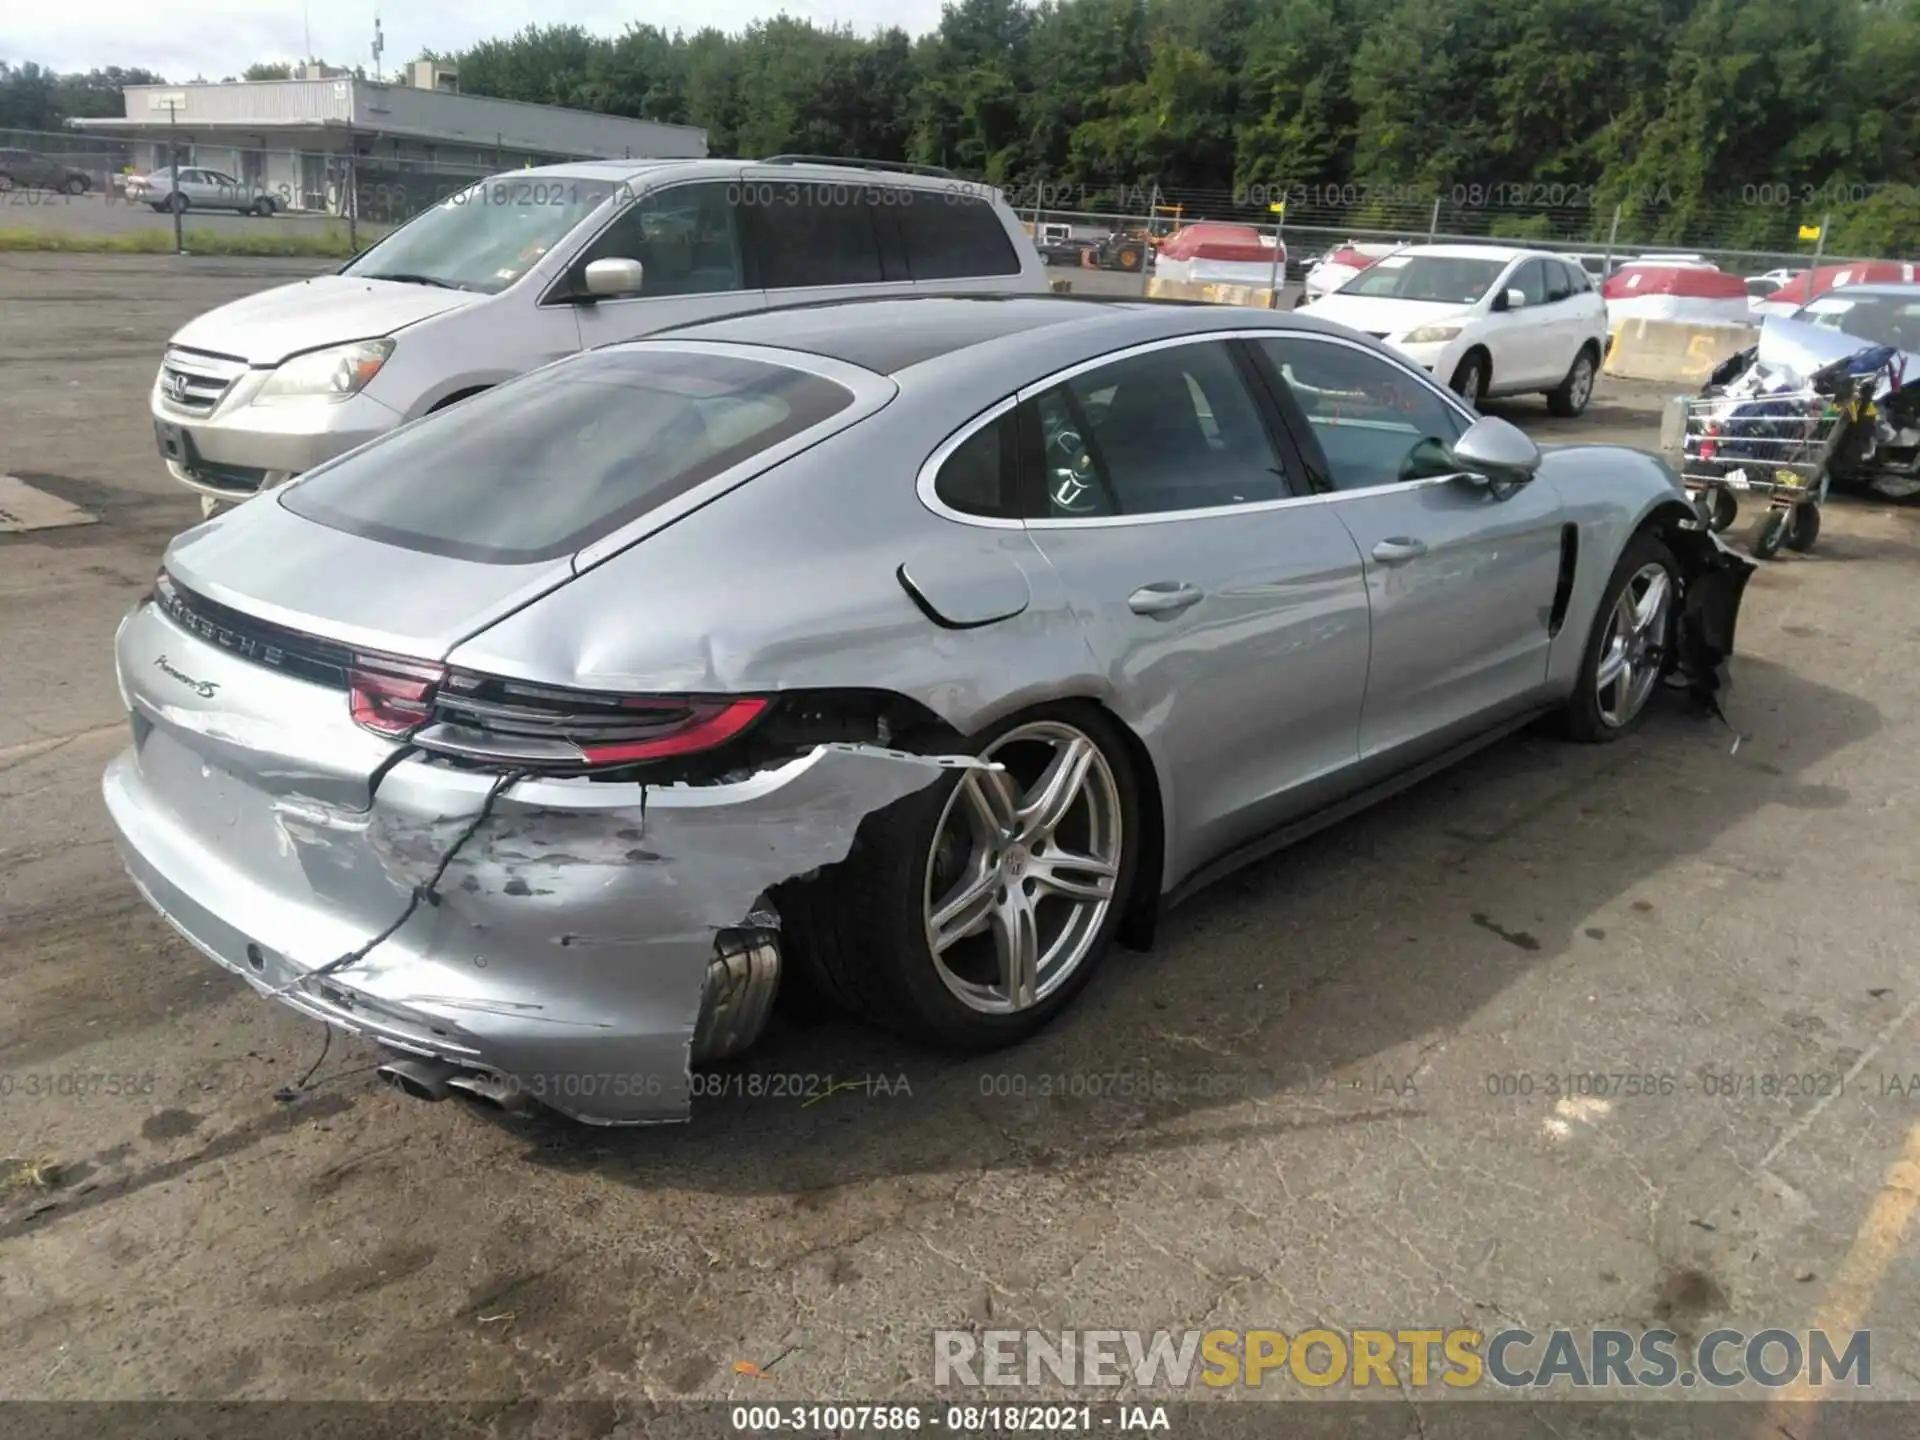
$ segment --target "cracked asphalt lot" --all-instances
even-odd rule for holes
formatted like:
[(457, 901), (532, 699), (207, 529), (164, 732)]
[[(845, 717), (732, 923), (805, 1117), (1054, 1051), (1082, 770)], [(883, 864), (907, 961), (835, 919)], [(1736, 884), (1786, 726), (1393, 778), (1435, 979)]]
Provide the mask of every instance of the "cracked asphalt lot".
[[(0, 1311), (12, 1317), (0, 1395), (48, 1398), (926, 1397), (935, 1327), (1122, 1328), (1624, 1326), (1870, 1326), (1877, 1394), (1920, 1398), (1919, 1273), (1904, 1231), (1902, 1158), (1920, 1113), (1915, 934), (1920, 513), (1836, 504), (1816, 554), (1766, 565), (1748, 595), (1729, 730), (1665, 707), (1632, 743), (1587, 749), (1524, 735), (1174, 911), (1151, 954), (1116, 953), (1077, 1009), (1035, 1043), (980, 1063), (930, 1057), (832, 1018), (787, 1016), (747, 1066), (716, 1078), (688, 1128), (614, 1133), (411, 1101), (376, 1086), (367, 1048), (336, 1038), (306, 1098), (275, 1102), (320, 1056), (321, 1031), (212, 967), (146, 908), (115, 861), (96, 782), (125, 729), (110, 667), (110, 634), (196, 506), (163, 475), (143, 405), (161, 344), (176, 325), (220, 301), (308, 270), (295, 263), (33, 255), (0, 259), (0, 468), (102, 517), (99, 525), (0, 538)], [(1613, 387), (1583, 420), (1557, 423), (1530, 401), (1502, 409), (1543, 437), (1657, 443), (1649, 395)], [(1673, 1077), (1668, 1093), (1555, 1096), (1586, 1074)]]

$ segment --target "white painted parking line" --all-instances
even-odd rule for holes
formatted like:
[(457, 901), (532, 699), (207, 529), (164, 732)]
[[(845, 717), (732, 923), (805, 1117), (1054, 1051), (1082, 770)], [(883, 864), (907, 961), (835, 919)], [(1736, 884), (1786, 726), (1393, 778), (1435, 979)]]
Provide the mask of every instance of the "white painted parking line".
[(33, 487), (11, 475), (0, 474), (0, 534), (63, 528), (98, 523), (99, 517)]

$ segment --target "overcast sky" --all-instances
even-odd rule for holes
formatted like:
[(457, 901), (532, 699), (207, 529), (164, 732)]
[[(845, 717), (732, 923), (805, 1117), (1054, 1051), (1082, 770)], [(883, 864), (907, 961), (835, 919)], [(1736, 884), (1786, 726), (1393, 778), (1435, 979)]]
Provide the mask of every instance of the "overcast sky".
[[(31, 60), (59, 71), (81, 71), (113, 65), (145, 67), (175, 81), (237, 75), (251, 62), (302, 59), (310, 32), (313, 52), (331, 63), (372, 65), (370, 51), (376, 5), (367, 0), (213, 0), (0, 0), (0, 58), (16, 64)], [(941, 0), (659, 0), (647, 5), (596, 0), (390, 0), (377, 8), (386, 39), (384, 65), (389, 70), (414, 58), (422, 49), (457, 50), (480, 40), (511, 35), (531, 21), (578, 24), (598, 34), (614, 35), (632, 20), (691, 31), (706, 24), (733, 31), (756, 18), (778, 13), (853, 26), (861, 34), (888, 23), (919, 33), (937, 23)]]

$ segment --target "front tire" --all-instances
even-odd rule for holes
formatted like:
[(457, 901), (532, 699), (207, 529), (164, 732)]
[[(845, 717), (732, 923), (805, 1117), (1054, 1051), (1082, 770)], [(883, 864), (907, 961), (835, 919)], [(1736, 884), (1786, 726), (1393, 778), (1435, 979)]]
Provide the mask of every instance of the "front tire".
[(1547, 404), (1550, 414), (1560, 418), (1574, 418), (1583, 413), (1591, 399), (1597, 370), (1592, 351), (1584, 347), (1577, 356), (1561, 385), (1547, 394)]
[(1816, 543), (1821, 527), (1820, 505), (1814, 502), (1807, 502), (1794, 507), (1784, 543), (1786, 547), (1802, 554), (1810, 552)]
[(71, 176), (65, 184), (64, 189), (68, 195), (77, 197), (86, 193), (89, 188), (89, 181), (83, 176)]
[(797, 970), (825, 997), (871, 1022), (943, 1048), (979, 1052), (1015, 1043), (1047, 1025), (1091, 980), (1126, 909), (1140, 850), (1137, 781), (1118, 725), (1090, 704), (1061, 704), (1027, 711), (974, 738), (966, 748), (1006, 768), (961, 770), (863, 821), (847, 860), (778, 896)]
[(1732, 492), (1722, 487), (1716, 486), (1705, 492), (1698, 508), (1704, 523), (1715, 533), (1723, 532), (1733, 524), (1738, 514), (1738, 503)]
[(1586, 648), (1575, 690), (1562, 714), (1563, 727), (1570, 738), (1586, 743), (1606, 743), (1625, 737), (1644, 723), (1671, 647), (1681, 585), (1679, 566), (1669, 548), (1653, 534), (1642, 532), (1629, 541), (1605, 589)]
[(1761, 560), (1771, 560), (1786, 543), (1793, 524), (1793, 507), (1770, 506), (1764, 513), (1750, 536), (1749, 549), (1754, 558)]
[(1488, 358), (1483, 351), (1475, 350), (1469, 352), (1458, 365), (1451, 381), (1451, 388), (1471, 408), (1476, 410), (1485, 394), (1490, 371)]

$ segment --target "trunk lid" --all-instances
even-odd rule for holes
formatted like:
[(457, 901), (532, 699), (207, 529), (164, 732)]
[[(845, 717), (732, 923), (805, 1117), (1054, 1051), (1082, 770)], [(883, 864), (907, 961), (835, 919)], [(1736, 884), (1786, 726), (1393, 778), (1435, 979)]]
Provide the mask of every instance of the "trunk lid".
[(325, 526), (290, 512), (269, 492), (220, 519), (179, 536), (167, 552), (166, 567), (184, 586), (206, 599), (260, 621), (322, 639), (424, 660), (441, 660), (457, 643), (568, 579), (573, 574), (569, 555), (526, 565), (491, 564), (404, 549)]

